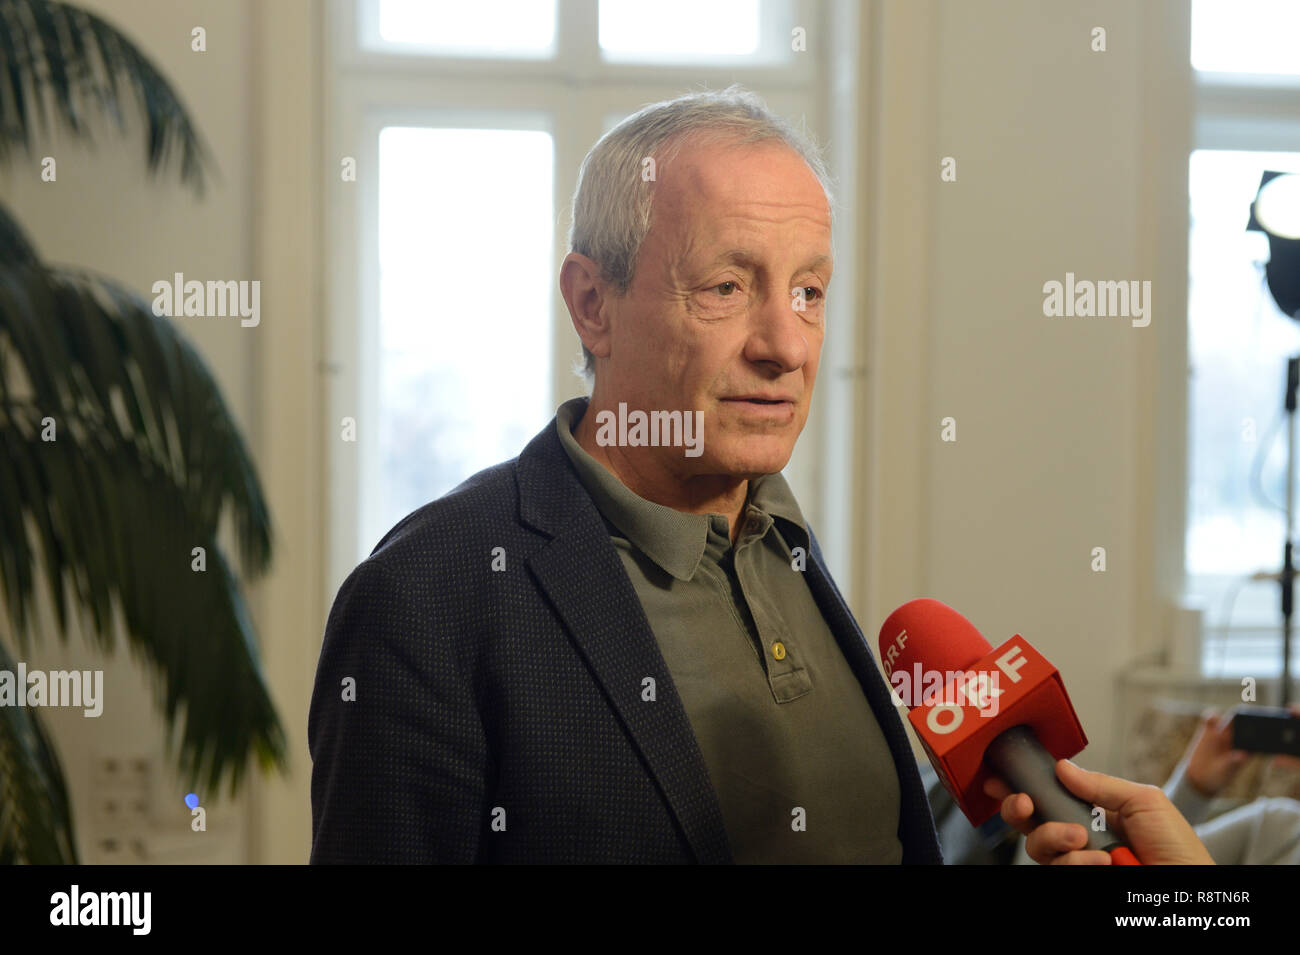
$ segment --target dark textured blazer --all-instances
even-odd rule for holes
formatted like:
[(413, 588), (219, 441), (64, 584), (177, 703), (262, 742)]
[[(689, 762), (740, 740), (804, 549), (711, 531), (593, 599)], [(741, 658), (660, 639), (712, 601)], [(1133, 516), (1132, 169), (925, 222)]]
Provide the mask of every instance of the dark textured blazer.
[[(309, 715), (314, 863), (526, 862), (531, 863), (724, 863), (732, 860), (718, 800), (693, 732), (645, 614), (600, 515), (559, 442), (554, 419), (514, 460), (486, 469), (401, 521), (343, 583), (328, 618)], [(892, 751), (900, 789), (899, 837), (905, 863), (942, 863), (932, 816), (904, 728), (864, 638), (832, 580), (814, 536), (806, 575), (811, 591), (861, 685)], [(656, 679), (657, 701), (642, 701), (643, 678)], [(505, 560), (505, 570), (493, 570), (494, 549)]]

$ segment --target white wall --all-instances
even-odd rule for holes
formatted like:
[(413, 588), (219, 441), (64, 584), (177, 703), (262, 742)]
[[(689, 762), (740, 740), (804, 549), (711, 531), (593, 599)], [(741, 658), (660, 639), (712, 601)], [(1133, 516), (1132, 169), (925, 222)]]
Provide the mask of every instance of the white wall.
[[(860, 282), (872, 326), (864, 400), (872, 422), (864, 464), (871, 475), (861, 621), (871, 635), (892, 608), (919, 595), (942, 599), (968, 616), (995, 645), (1019, 631), (1059, 667), (1091, 741), (1084, 763), (1110, 767), (1114, 677), (1133, 658), (1160, 646), (1165, 608), (1176, 597), (1181, 554), (1185, 363), (1186, 159), (1189, 142), (1186, 3), (1041, 3), (1030, 0), (883, 0), (866, 28), (877, 52), (871, 71), (873, 119), (864, 142), (869, 268)], [(1080, 279), (1152, 280), (1153, 319), (1144, 329), (1122, 318), (1048, 318), (1043, 315), (1043, 284), (1071, 271)], [(957, 182), (940, 182), (940, 157), (957, 159)], [(956, 419), (957, 441), (940, 441), (940, 420)], [(1107, 30), (1107, 52), (1091, 52), (1091, 30)], [(1106, 548), (1106, 572), (1092, 571), (1092, 548)]]

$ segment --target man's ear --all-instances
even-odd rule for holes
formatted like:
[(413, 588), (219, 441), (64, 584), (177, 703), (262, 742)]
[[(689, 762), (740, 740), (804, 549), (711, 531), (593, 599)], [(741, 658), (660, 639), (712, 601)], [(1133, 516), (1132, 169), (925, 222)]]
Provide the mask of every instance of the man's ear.
[(585, 347), (597, 358), (609, 357), (610, 349), (610, 314), (609, 301), (613, 292), (601, 278), (599, 265), (586, 256), (575, 252), (568, 254), (562, 262), (559, 277), (560, 288), (576, 332)]

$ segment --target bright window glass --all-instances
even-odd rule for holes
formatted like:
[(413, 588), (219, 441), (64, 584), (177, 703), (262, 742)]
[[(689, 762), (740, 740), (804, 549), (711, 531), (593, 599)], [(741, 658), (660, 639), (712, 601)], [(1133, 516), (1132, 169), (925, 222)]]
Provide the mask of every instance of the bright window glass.
[[(1285, 432), (1281, 417), (1286, 358), (1300, 352), (1300, 326), (1277, 309), (1265, 283), (1264, 264), (1270, 255), (1265, 235), (1246, 231), (1249, 209), (1265, 170), (1300, 171), (1300, 153), (1198, 150), (1190, 157), (1189, 316), (1189, 352), (1192, 374), (1189, 393), (1190, 488), (1186, 556), (1189, 591), (1205, 600), (1210, 629), (1205, 661), (1207, 674), (1276, 673), (1281, 662), (1277, 585), (1243, 582), (1243, 575), (1280, 566), (1285, 532)], [(1251, 477), (1261, 448), (1269, 449), (1259, 465), (1258, 483), (1265, 500), (1253, 489)], [(1227, 636), (1219, 628), (1232, 626)]]
[(761, 41), (760, 0), (656, 0), (652, 4), (640, 0), (599, 0), (599, 46), (608, 59), (652, 61), (748, 56), (759, 52)]
[(475, 56), (536, 56), (549, 54), (554, 46), (556, 27), (556, 0), (378, 0), (378, 32), (382, 43), (410, 46), (423, 52)]
[(1295, 0), (1193, 0), (1191, 58), (1192, 65), (1197, 70), (1222, 72), (1300, 75), (1300, 3)]
[[(1191, 482), (1192, 494), (1187, 556), (1190, 573), (1244, 573), (1278, 558), (1283, 531), (1280, 512), (1261, 503), (1250, 493), (1249, 478), (1256, 453), (1280, 414), (1286, 357), (1300, 351), (1298, 325), (1279, 311), (1265, 285), (1263, 267), (1269, 256), (1266, 236), (1244, 229), (1264, 169), (1300, 170), (1300, 154), (1198, 150), (1190, 161), (1191, 229), (1189, 249), (1189, 348), (1193, 371), (1191, 411), (1193, 445)], [(1260, 480), (1271, 501), (1284, 501), (1282, 442), (1277, 442), (1263, 469)]]
[(414, 509), (444, 494), (476, 471), (513, 457), (550, 419), (553, 252), (553, 142), (549, 133), (523, 130), (393, 127), (380, 131), (378, 228), (380, 305), (378, 365), (380, 467), (374, 492), (383, 505), (360, 542), (367, 552), (394, 523)]

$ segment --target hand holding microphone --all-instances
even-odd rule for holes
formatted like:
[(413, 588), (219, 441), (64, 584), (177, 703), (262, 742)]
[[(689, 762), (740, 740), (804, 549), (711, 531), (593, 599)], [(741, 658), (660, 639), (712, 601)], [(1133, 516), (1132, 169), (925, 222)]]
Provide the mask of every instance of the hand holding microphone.
[[(1065, 758), (1056, 763), (1056, 775), (1070, 792), (1088, 802), (1106, 810), (1107, 827), (1146, 864), (1169, 864), (1192, 865), (1215, 864), (1190, 825), (1158, 787), (1138, 784), (1119, 778), (1084, 770)], [(1040, 864), (1083, 864), (1110, 865), (1114, 861), (1108, 852), (1085, 849), (1088, 831), (1079, 824), (1051, 821), (1037, 824), (1032, 820), (1034, 809), (1031, 797), (1023, 793), (1013, 794), (999, 778), (991, 777), (984, 782), (984, 791), (991, 797), (1002, 800), (1001, 815), (1008, 824), (1026, 836), (1026, 849), (1031, 859)]]
[(883, 623), (879, 638), (880, 658), (899, 703), (911, 706), (908, 718), (944, 784), (972, 825), (980, 825), (999, 811), (998, 802), (987, 793), (983, 784), (993, 775), (1032, 798), (1034, 818), (1042, 822), (1075, 823), (1085, 834), (1088, 849), (1108, 851), (1117, 864), (1141, 864), (1121, 840), (1104, 826), (1103, 810), (1067, 790), (1056, 777), (1055, 761), (1078, 753), (1088, 743), (1056, 669), (1018, 634), (995, 649), (963, 615), (937, 600), (918, 598), (898, 608)]
[(1027, 836), (1026, 849), (1039, 864), (1214, 864), (1190, 825), (1160, 789), (1081, 769), (1067, 759), (1086, 747), (1087, 740), (1056, 669), (1018, 634), (994, 650), (968, 619), (939, 601), (919, 598), (899, 607), (883, 623), (879, 639), (881, 662), (899, 703), (911, 706), (908, 718), (947, 789), (973, 825), (980, 825), (1000, 809), (1005, 821)]

